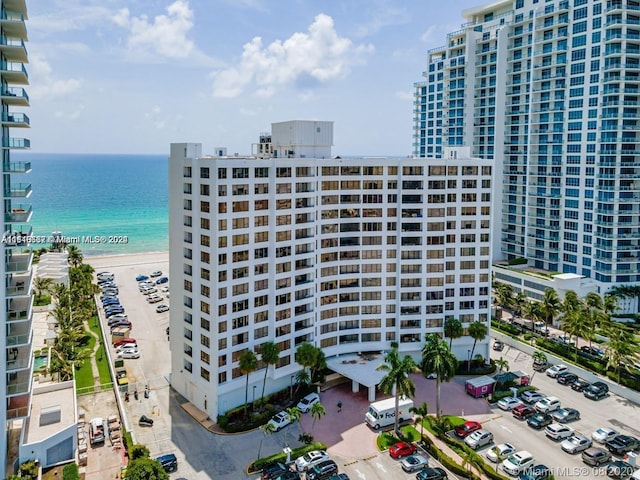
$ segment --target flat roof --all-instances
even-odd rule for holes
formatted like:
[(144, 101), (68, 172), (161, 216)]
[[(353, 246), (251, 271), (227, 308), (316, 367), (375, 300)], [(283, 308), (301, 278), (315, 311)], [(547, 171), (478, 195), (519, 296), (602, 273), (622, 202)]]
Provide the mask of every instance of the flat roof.
[(73, 381), (57, 383), (48, 383), (42, 386), (33, 388), (30, 415), (26, 421), (24, 439), (24, 444), (38, 443), (67, 428), (77, 423), (76, 408), (76, 397)]
[(367, 387), (378, 385), (387, 372), (384, 370), (377, 370), (379, 366), (385, 363), (383, 354), (378, 353), (376, 354), (362, 355), (352, 354), (340, 355), (326, 360), (327, 367), (336, 372)]

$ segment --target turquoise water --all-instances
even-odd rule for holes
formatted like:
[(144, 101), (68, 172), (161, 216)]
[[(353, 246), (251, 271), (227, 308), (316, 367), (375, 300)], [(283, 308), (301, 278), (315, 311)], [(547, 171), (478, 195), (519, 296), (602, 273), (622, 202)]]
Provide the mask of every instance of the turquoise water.
[[(50, 236), (53, 231), (60, 231), (65, 237), (79, 237), (78, 245), (84, 255), (106, 255), (164, 251), (168, 251), (168, 170), (167, 155), (121, 155), (12, 153), (12, 161), (31, 161), (32, 173), (14, 176), (14, 182), (31, 183), (33, 194), (23, 202), (33, 204), (32, 226), (34, 235)], [(114, 240), (121, 243), (103, 242), (99, 237), (106, 237)], [(91, 243), (83, 237), (99, 238), (99, 243)]]
[(44, 356), (40, 356), (34, 357), (33, 368), (34, 372), (38, 372), (42, 366), (47, 367), (47, 361), (48, 357), (46, 355)]

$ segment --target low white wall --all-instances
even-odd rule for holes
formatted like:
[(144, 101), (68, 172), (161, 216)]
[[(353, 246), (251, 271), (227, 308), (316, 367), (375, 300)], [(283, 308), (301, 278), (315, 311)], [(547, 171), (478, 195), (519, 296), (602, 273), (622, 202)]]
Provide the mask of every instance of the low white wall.
[[(606, 382), (609, 387), (610, 392), (614, 393), (630, 401), (640, 405), (640, 392), (635, 391), (626, 387), (619, 385), (608, 378), (600, 376), (596, 374), (586, 370), (579, 366), (572, 364), (569, 360), (561, 358), (551, 353), (544, 351), (549, 363), (556, 364), (562, 363), (568, 366), (570, 371), (575, 373), (589, 382), (602, 381)], [(491, 331), (491, 335), (511, 347), (530, 355), (539, 349), (534, 346), (519, 341), (494, 329)]]

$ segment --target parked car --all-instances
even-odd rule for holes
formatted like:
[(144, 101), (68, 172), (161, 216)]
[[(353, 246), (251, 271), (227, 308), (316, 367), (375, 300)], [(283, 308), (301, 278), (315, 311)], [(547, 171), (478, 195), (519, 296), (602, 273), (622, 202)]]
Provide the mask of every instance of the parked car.
[(523, 420), (528, 418), (537, 413), (534, 407), (522, 404), (512, 409), (512, 413), (514, 417)]
[(462, 425), (456, 426), (454, 430), (457, 436), (463, 438), (475, 431), (479, 430), (483, 427), (479, 422), (475, 421), (465, 421)]
[(534, 404), (540, 400), (546, 397), (546, 395), (538, 391), (534, 390), (528, 390), (524, 392), (523, 392), (521, 396), (522, 401), (525, 403), (530, 404)]
[(575, 454), (583, 451), (591, 447), (592, 443), (591, 439), (581, 434), (575, 434), (563, 441), (561, 445), (562, 450), (566, 452), (571, 454)]
[(274, 431), (278, 431), (285, 427), (291, 423), (291, 419), (287, 413), (283, 411), (278, 413), (271, 418), (268, 423), (273, 427)]
[(350, 480), (347, 474), (343, 473), (336, 473), (327, 478), (327, 480)]
[(338, 467), (336, 463), (332, 460), (325, 460), (320, 462), (308, 469), (305, 476), (306, 480), (320, 480), (325, 479), (338, 471)]
[(493, 442), (493, 435), (490, 431), (483, 429), (477, 430), (465, 437), (464, 442), (471, 448), (475, 450), (489, 444)]
[(120, 353), (124, 350), (128, 350), (137, 348), (137, 344), (135, 343), (122, 343), (115, 349), (116, 353)]
[(534, 457), (530, 452), (526, 451), (521, 451), (516, 453), (505, 459), (502, 465), (502, 469), (507, 473), (514, 476), (518, 475), (526, 470), (533, 465), (534, 461)]
[(538, 361), (534, 360), (533, 366), (533, 370), (539, 372), (543, 372), (547, 370), (551, 365), (549, 362), (545, 361)]
[(142, 293), (146, 296), (150, 295), (151, 294), (156, 293), (158, 292), (157, 288), (153, 287), (145, 287), (145, 289), (140, 293)]
[(613, 478), (622, 479), (626, 479), (632, 475), (636, 468), (632, 465), (625, 461), (618, 460), (613, 462), (608, 465), (606, 471), (608, 476)]
[(600, 427), (595, 430), (592, 434), (592, 439), (596, 442), (602, 444), (606, 444), (610, 440), (612, 440), (619, 435), (618, 431), (612, 428), (606, 427)]
[(557, 441), (568, 438), (574, 434), (574, 430), (570, 427), (566, 425), (558, 423), (553, 423), (545, 428), (545, 434), (550, 438)]
[(306, 413), (309, 412), (314, 404), (319, 402), (321, 397), (316, 393), (310, 393), (300, 400), (297, 406), (298, 410), (302, 413)]
[(591, 383), (584, 379), (580, 378), (576, 379), (571, 385), (572, 390), (579, 392), (581, 392), (590, 385), (590, 384)]
[(117, 347), (124, 344), (134, 344), (134, 346), (137, 346), (137, 342), (135, 338), (128, 337), (130, 338), (124, 338), (117, 341), (113, 343), (114, 347), (118, 348)]
[(161, 277), (155, 281), (156, 285), (158, 285), (166, 283), (169, 281), (168, 277)]
[(602, 349), (592, 346), (582, 346), (580, 349), (581, 352), (591, 356), (600, 357), (604, 355), (604, 351)]
[(138, 282), (140, 282), (148, 280), (149, 278), (148, 276), (143, 274), (140, 274), (136, 276), (135, 280)]
[(608, 395), (608, 385), (600, 381), (598, 381), (593, 383), (583, 390), (583, 395), (587, 398), (594, 400), (597, 400), (604, 397)]
[(150, 275), (152, 278), (159, 277), (162, 275), (162, 271), (155, 271), (150, 274)]
[(170, 307), (166, 304), (161, 304), (157, 306), (156, 307), (156, 312), (158, 313), (162, 313), (168, 311), (169, 311)]
[(298, 472), (303, 472), (307, 470), (312, 466), (320, 462), (325, 460), (329, 460), (330, 458), (326, 451), (320, 450), (313, 450), (295, 460), (295, 467)]
[(147, 302), (151, 304), (160, 302), (164, 299), (162, 297), (156, 294), (152, 294), (147, 297)]
[(119, 320), (118, 322), (108, 325), (112, 333), (114, 329), (119, 328), (127, 328), (131, 329), (132, 328), (132, 324), (130, 321), (126, 320)]
[(503, 351), (505, 346), (503, 342), (496, 340), (493, 344), (493, 350), (496, 351)]
[(511, 411), (513, 408), (523, 404), (523, 403), (519, 398), (515, 397), (506, 397), (504, 398), (503, 398), (497, 402), (499, 408), (506, 411)]
[(140, 353), (138, 349), (137, 348), (135, 349), (127, 350), (123, 350), (121, 353), (117, 354), (117, 357), (125, 359), (136, 359), (140, 357)]
[(291, 470), (283, 463), (277, 462), (263, 467), (261, 476), (263, 480), (270, 480), (274, 479), (287, 472)]
[(147, 415), (141, 415), (138, 422), (140, 426), (153, 426), (154, 422), (152, 418), (145, 416)]
[(551, 340), (562, 344), (569, 345), (575, 345), (576, 341), (569, 336), (565, 335), (561, 335), (556, 337), (551, 338)]
[(553, 418), (548, 414), (539, 412), (532, 416), (527, 419), (527, 424), (532, 428), (539, 430), (553, 423)]
[(112, 281), (116, 278), (115, 277), (114, 273), (110, 272), (101, 272), (96, 274), (97, 280), (100, 281)]
[[(302, 477), (301, 477), (299, 473), (292, 471), (286, 471), (279, 475), (273, 477), (272, 476), (270, 480), (301, 480)], [(182, 479), (177, 479), (177, 480), (181, 480)]]
[(551, 478), (552, 473), (550, 468), (542, 464), (540, 464), (529, 468), (518, 476), (519, 480), (546, 480)]
[(576, 421), (580, 419), (580, 412), (573, 408), (560, 408), (550, 414), (553, 419), (557, 422), (562, 423), (566, 423), (572, 421)]
[(446, 471), (439, 467), (427, 467), (420, 471), (416, 476), (416, 480), (443, 480), (447, 479), (447, 475)]
[(177, 471), (178, 467), (178, 462), (175, 454), (171, 453), (172, 454), (166, 454), (156, 458), (156, 460), (160, 462), (163, 468), (167, 472), (173, 472)]
[(412, 443), (402, 442), (398, 442), (394, 444), (389, 448), (389, 454), (392, 458), (396, 458), (396, 459), (408, 456), (413, 454), (417, 451), (417, 447)]
[(584, 463), (594, 466), (598, 466), (611, 460), (611, 453), (605, 449), (596, 447), (592, 447), (582, 452), (582, 459)]
[(565, 385), (570, 385), (578, 379), (578, 377), (576, 374), (569, 372), (563, 372), (563, 373), (559, 375), (556, 379), (558, 384)]
[(422, 455), (416, 454), (409, 456), (402, 460), (401, 465), (402, 469), (406, 472), (410, 473), (415, 472), (424, 468), (428, 466), (428, 462), (427, 458)]
[(546, 375), (552, 378), (556, 378), (559, 374), (568, 370), (567, 366), (563, 364), (558, 364), (550, 367), (545, 371)]
[(607, 441), (606, 445), (608, 450), (612, 453), (616, 455), (622, 455), (630, 451), (637, 450), (640, 446), (640, 442), (637, 438), (627, 435), (619, 435), (611, 440)]
[(556, 410), (560, 408), (561, 406), (560, 400), (556, 397), (546, 397), (537, 402), (535, 405), (536, 410), (541, 413), (549, 413)]
[(515, 448), (512, 444), (506, 443), (502, 443), (491, 448), (486, 454), (487, 459), (495, 463), (499, 462), (510, 456), (516, 452)]

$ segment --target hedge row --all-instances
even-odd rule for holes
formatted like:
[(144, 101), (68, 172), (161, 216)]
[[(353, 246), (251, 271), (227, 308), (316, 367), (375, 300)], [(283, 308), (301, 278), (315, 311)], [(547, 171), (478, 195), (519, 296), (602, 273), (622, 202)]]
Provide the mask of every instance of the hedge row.
[[(249, 473), (254, 473), (260, 471), (266, 466), (280, 462), (281, 463), (285, 463), (287, 455), (283, 452), (278, 453), (267, 457), (261, 458), (249, 465), (248, 469)], [(327, 445), (321, 442), (313, 442), (315, 443), (292, 449), (291, 456), (291, 461), (313, 450), (327, 450)]]
[(495, 319), (491, 320), (491, 327), (508, 335), (518, 337), (522, 334), (522, 329), (518, 326), (510, 324), (510, 323)]

